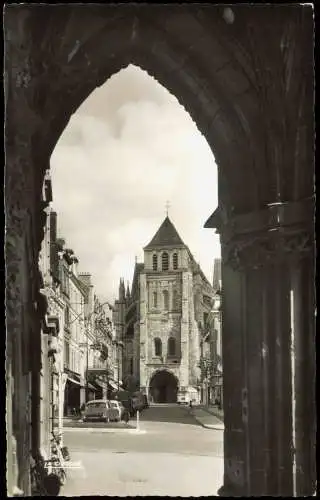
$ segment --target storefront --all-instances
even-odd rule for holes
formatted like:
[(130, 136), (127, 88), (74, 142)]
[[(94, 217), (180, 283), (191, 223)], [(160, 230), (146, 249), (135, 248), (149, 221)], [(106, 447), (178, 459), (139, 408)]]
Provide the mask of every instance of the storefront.
[(80, 379), (80, 375), (75, 373), (68, 370), (67, 373), (67, 379), (65, 387), (64, 410), (64, 416), (69, 416), (74, 414), (79, 411), (81, 404), (81, 391), (82, 385)]

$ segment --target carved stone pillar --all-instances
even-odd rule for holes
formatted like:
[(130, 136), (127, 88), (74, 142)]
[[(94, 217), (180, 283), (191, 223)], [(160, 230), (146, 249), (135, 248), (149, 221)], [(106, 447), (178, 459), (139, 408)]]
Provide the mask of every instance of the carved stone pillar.
[[(272, 205), (262, 212), (242, 215), (223, 225), (217, 213), (210, 226), (220, 227), (222, 247), (222, 329), (225, 403), (224, 407), (225, 421), (224, 445), (225, 459), (224, 485), (219, 492), (221, 496), (292, 496), (294, 491), (294, 436), (293, 413), (294, 403), (293, 390), (296, 396), (296, 447), (299, 441), (299, 459), (304, 469), (296, 483), (306, 485), (306, 476), (313, 474), (311, 442), (314, 429), (314, 412), (312, 408), (314, 376), (314, 361), (308, 369), (304, 360), (314, 347), (314, 340), (311, 331), (314, 300), (310, 277), (312, 273), (313, 229), (313, 200), (306, 200), (302, 203), (292, 203)], [(303, 324), (308, 341), (296, 335), (296, 341), (301, 348), (296, 353), (296, 388), (294, 389), (292, 373), (291, 324), (292, 308), (291, 299), (293, 285), (296, 290), (295, 326), (300, 335)], [(303, 278), (310, 281), (302, 286), (297, 275), (297, 268), (304, 266)], [(311, 396), (303, 395), (302, 385), (311, 387)], [(309, 437), (303, 444), (302, 435)]]
[(312, 496), (316, 489), (316, 417), (315, 388), (316, 370), (315, 347), (315, 285), (314, 256), (311, 252), (310, 257), (301, 261), (297, 260), (292, 262), (291, 283), (291, 313), (293, 337), (294, 367), (294, 426), (295, 466), (296, 475), (295, 492), (297, 496)]

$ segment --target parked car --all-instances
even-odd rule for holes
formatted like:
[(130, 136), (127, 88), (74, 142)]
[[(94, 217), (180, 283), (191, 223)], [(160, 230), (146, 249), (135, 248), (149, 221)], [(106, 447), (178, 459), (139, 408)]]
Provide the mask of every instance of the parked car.
[(83, 421), (102, 421), (109, 422), (115, 414), (114, 410), (112, 411), (108, 400), (102, 400), (93, 400), (86, 403), (83, 416)]
[(129, 412), (129, 417), (133, 417), (135, 413), (133, 406), (131, 395), (129, 391), (121, 390), (122, 391), (118, 391), (113, 394), (112, 400), (121, 401), (125, 409)]
[(177, 396), (177, 403), (180, 404), (190, 404), (190, 399), (191, 401), (190, 394), (186, 391), (178, 391)]
[(125, 415), (127, 411), (121, 401), (116, 400), (112, 400), (108, 403), (110, 403), (110, 406), (111, 410), (114, 410), (112, 417), (114, 418), (114, 420), (119, 422), (120, 421), (124, 420), (126, 418)]

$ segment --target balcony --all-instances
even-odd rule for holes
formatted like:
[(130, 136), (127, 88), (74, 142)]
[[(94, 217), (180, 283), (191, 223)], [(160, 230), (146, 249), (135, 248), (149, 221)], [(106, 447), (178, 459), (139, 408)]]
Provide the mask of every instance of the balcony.
[(112, 376), (113, 374), (114, 367), (113, 367), (112, 363), (104, 361), (96, 360), (94, 362), (88, 365), (88, 373), (94, 374), (97, 375), (105, 375)]

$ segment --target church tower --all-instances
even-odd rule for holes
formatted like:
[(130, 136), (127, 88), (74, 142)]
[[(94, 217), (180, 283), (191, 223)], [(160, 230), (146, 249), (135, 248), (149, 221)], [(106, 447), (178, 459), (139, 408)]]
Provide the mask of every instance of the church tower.
[(177, 391), (193, 389), (197, 391), (200, 337), (196, 321), (193, 288), (193, 271), (195, 262), (188, 248), (182, 240), (168, 215), (150, 242), (144, 249), (144, 266), (140, 273), (140, 386), (155, 402), (175, 402), (177, 398)]

